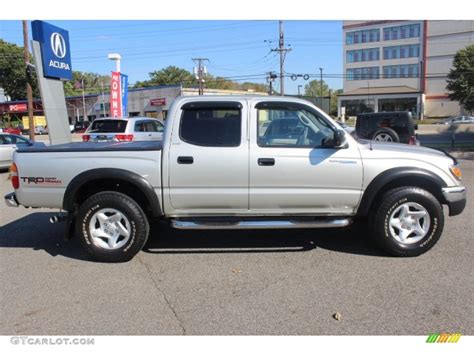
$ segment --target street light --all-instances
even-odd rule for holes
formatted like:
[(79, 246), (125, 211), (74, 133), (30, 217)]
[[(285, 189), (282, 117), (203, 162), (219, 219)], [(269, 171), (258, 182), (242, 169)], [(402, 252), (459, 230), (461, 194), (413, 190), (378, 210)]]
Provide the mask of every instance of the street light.
[(121, 55), (117, 53), (112, 53), (108, 54), (108, 59), (116, 62), (116, 71), (119, 72), (120, 72), (120, 65)]

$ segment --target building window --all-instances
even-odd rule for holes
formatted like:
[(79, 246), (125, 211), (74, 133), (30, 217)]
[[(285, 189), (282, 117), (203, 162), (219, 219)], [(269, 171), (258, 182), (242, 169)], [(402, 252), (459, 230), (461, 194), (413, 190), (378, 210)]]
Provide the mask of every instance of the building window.
[(393, 59), (408, 58), (419, 57), (420, 51), (420, 45), (418, 44), (413, 44), (415, 45), (392, 46), (388, 47), (384, 47), (383, 50), (384, 59)]
[(400, 65), (384, 66), (383, 69), (383, 77), (386, 78), (414, 78), (418, 77), (419, 73), (419, 68), (418, 64), (410, 64), (408, 65)]
[(379, 48), (368, 48), (370, 49), (351, 50), (346, 52), (346, 62), (348, 63), (359, 62), (372, 61), (379, 60), (380, 56), (379, 52)]
[(374, 108), (372, 103), (369, 100), (365, 99), (361, 99), (359, 100), (341, 100), (341, 107), (345, 107), (346, 111), (345, 111), (347, 116), (355, 116), (360, 113), (367, 113), (374, 112)]
[(380, 29), (373, 29), (369, 30), (366, 30), (350, 32), (346, 33), (346, 44), (348, 45), (362, 43), (376, 42), (380, 41)]
[(413, 38), (420, 37), (420, 24), (410, 24), (412, 25), (395, 26), (391, 27), (387, 27), (383, 29), (384, 36), (384, 40), (395, 40), (409, 38)]
[(363, 80), (375, 79), (379, 79), (379, 67), (366, 67), (362, 68), (358, 68), (348, 69), (346, 71), (346, 78), (348, 81)]

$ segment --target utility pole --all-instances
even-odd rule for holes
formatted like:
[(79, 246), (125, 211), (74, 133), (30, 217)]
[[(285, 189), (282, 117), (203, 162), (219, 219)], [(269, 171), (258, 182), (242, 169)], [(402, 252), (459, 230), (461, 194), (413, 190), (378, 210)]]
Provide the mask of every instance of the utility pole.
[(301, 91), (302, 85), (298, 85), (298, 96), (301, 96)]
[(320, 67), (319, 69), (320, 71), (320, 104), (321, 104), (320, 108), (322, 109), (323, 103), (323, 68)]
[(284, 45), (284, 37), (283, 22), (281, 19), (279, 22), (279, 47), (271, 50), (273, 52), (279, 52), (280, 58), (280, 95), (284, 97), (284, 64), (285, 58), (287, 53), (291, 51), (291, 49), (289, 48), (285, 48)]
[(203, 95), (204, 89), (204, 75), (207, 71), (207, 70), (203, 65), (204, 60), (209, 62), (209, 58), (204, 58), (198, 57), (200, 58), (192, 58), (193, 62), (197, 63), (197, 67), (194, 68), (194, 72), (197, 80), (198, 80), (199, 89), (198, 90), (199, 95)]
[(84, 84), (84, 80), (85, 79), (81, 78), (82, 95), (83, 113), (83, 121), (86, 121), (86, 119), (88, 120), (87, 114), (86, 113), (85, 96)]
[(28, 75), (29, 67), (29, 57), (28, 34), (28, 24), (26, 20), (22, 20), (23, 27), (23, 31), (24, 53), (24, 58), (27, 81), (26, 85), (27, 99), (28, 114), (29, 130), (29, 134), (30, 140), (34, 141), (34, 128), (33, 105), (32, 89), (30, 81), (29, 82), (30, 75)]
[(102, 79), (101, 82), (102, 98), (102, 103), (103, 117), (106, 117), (105, 102), (104, 87), (104, 83)]

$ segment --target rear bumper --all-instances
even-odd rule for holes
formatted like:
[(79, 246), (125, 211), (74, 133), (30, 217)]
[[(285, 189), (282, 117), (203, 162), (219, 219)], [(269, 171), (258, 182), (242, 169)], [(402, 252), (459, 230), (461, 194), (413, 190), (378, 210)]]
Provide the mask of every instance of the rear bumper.
[(455, 187), (448, 187), (442, 188), (442, 193), (444, 197), (449, 208), (449, 216), (453, 216), (458, 215), (462, 213), (466, 205), (466, 188), (463, 186), (457, 186)]
[(19, 205), (18, 200), (17, 202), (16, 196), (14, 192), (13, 192), (4, 196), (4, 198), (5, 202), (8, 207), (18, 207)]

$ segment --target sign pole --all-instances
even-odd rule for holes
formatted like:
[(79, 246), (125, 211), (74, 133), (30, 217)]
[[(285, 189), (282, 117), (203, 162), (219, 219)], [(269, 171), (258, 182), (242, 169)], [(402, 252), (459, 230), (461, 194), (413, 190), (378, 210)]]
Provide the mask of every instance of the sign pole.
[(29, 62), (29, 57), (28, 34), (28, 28), (27, 21), (23, 19), (23, 30), (24, 52), (24, 57), (26, 73), (27, 81), (26, 87), (27, 95), (28, 116), (29, 128), (29, 137), (33, 142), (35, 138), (34, 133), (34, 121), (32, 89), (30, 82), (29, 67), (28, 68)]

